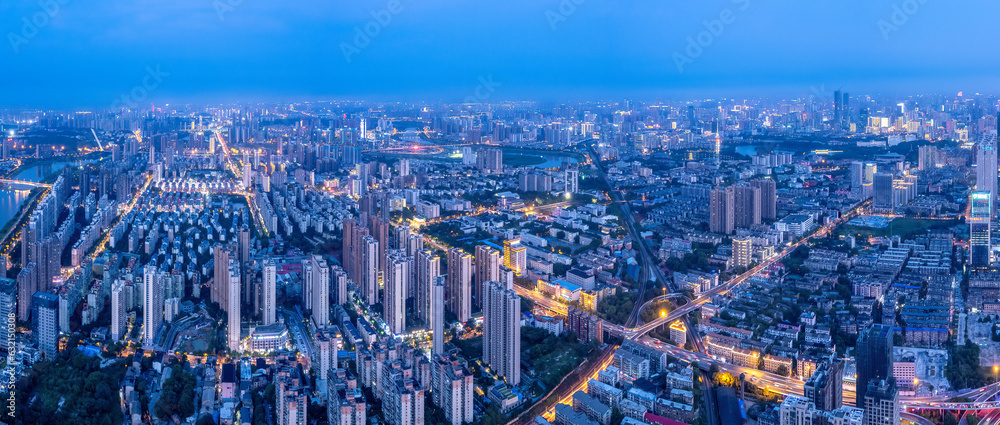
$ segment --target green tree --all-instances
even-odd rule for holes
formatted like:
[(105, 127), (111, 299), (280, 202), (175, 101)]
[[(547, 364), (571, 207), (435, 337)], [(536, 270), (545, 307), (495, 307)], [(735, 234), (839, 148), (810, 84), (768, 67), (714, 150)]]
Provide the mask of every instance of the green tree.
[(495, 404), (491, 404), (484, 413), (481, 423), (484, 425), (505, 425), (508, 420), (505, 414), (500, 411)]
[(777, 368), (776, 373), (777, 374), (785, 377), (789, 376), (789, 369), (786, 365), (782, 365)]
[(950, 412), (945, 412), (943, 420), (943, 424), (946, 425), (956, 425), (958, 424), (958, 420), (956, 416), (952, 413)]
[(173, 364), (171, 376), (164, 383), (161, 390), (160, 396), (154, 408), (155, 415), (161, 419), (167, 419), (176, 414), (181, 419), (187, 418), (194, 414), (194, 388), (196, 379), (194, 375), (184, 371), (180, 364)]
[(625, 416), (617, 407), (613, 407), (611, 415), (610, 422), (611, 425), (621, 425), (625, 417)]

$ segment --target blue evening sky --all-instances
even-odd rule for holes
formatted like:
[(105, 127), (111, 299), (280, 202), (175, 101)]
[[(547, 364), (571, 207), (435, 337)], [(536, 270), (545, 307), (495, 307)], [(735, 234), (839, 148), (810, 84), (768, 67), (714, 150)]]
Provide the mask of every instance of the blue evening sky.
[[(100, 0), (0, 1), (0, 106), (61, 107), (105, 107), (145, 81), (155, 83), (145, 102), (329, 99), (426, 100), (460, 100), (478, 93), (488, 99), (574, 100), (595, 99), (680, 99), (719, 96), (807, 96), (819, 90), (831, 91), (841, 86), (853, 94), (996, 93), (1000, 56), (998, 52), (1000, 3), (932, 0), (504, 0), (500, 1), (468, 0)], [(396, 4), (399, 9), (383, 27), (371, 14)], [(367, 43), (355, 44), (356, 27), (379, 32)], [(148, 66), (163, 71), (162, 81), (146, 78)], [(689, 49), (689, 37), (697, 43), (700, 35), (703, 46)], [(495, 83), (488, 88), (480, 87), (484, 79)], [(47, 13), (42, 5), (59, 4)], [(707, 33), (706, 22), (718, 35)]]

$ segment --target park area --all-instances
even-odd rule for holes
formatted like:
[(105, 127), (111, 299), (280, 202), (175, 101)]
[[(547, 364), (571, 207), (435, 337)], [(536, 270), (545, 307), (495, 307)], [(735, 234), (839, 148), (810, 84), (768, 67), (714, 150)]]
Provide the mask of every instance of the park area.
[(869, 222), (864, 222), (865, 225), (858, 225), (862, 223), (852, 220), (837, 230), (838, 235), (861, 237), (878, 237), (899, 236), (904, 239), (923, 234), (928, 230), (935, 229), (947, 229), (959, 224), (959, 220), (924, 219), (912, 218), (895, 218), (883, 226), (875, 228), (866, 226)]

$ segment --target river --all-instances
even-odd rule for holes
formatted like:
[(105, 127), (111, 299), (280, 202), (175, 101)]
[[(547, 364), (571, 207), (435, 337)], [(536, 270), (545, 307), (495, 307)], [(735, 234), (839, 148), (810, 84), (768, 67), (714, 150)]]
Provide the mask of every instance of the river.
[[(24, 202), (28, 199), (30, 190), (18, 190), (6, 185), (0, 189), (0, 227), (3, 227), (9, 221), (16, 216)], [(52, 174), (61, 170), (65, 165), (83, 165), (94, 161), (78, 161), (76, 162), (56, 162), (33, 166), (21, 171), (11, 179), (14, 180), (40, 182)]]

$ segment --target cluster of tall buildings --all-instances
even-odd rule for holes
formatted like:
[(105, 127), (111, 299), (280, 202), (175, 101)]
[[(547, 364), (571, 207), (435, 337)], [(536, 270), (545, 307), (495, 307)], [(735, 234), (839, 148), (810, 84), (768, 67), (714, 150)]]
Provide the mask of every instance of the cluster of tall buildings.
[(992, 235), (992, 227), (997, 218), (998, 174), (997, 133), (993, 131), (984, 135), (976, 146), (976, 188), (970, 195), (970, 215), (969, 219), (970, 231), (970, 247), (969, 266), (976, 269), (984, 269), (989, 267), (993, 264), (991, 239)]
[(837, 358), (821, 364), (807, 380), (803, 387), (803, 396), (789, 396), (781, 403), (779, 411), (780, 425), (897, 425), (900, 421), (898, 389), (892, 373), (892, 363), (893, 327), (885, 324), (872, 324), (860, 333), (854, 355), (857, 367), (856, 384), (856, 407), (842, 406), (843, 365)]
[(745, 184), (717, 188), (711, 191), (709, 198), (709, 230), (714, 233), (732, 235), (736, 228), (748, 228), (777, 218), (777, 194), (775, 181), (771, 179), (758, 179)]

